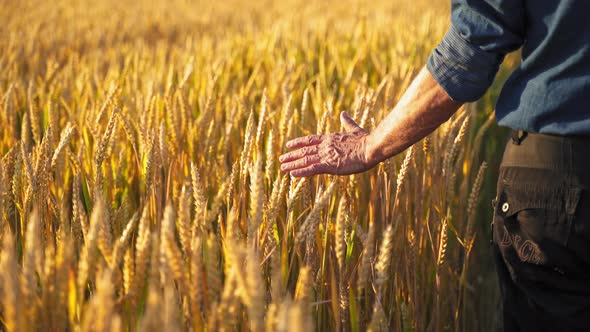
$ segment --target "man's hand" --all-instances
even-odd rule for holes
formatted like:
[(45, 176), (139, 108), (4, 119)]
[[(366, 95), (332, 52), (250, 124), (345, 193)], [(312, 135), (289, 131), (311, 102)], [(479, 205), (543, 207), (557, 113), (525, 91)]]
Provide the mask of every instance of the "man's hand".
[(342, 112), (340, 118), (342, 125), (346, 131), (342, 133), (335, 133), (323, 135), (313, 135), (294, 139), (286, 143), (287, 148), (292, 149), (298, 149), (280, 156), (281, 168), (282, 171), (289, 171), (292, 176), (297, 177), (302, 177), (325, 173), (337, 175), (346, 175), (363, 172), (371, 168), (377, 164), (377, 161), (369, 160), (368, 144), (367, 140), (369, 133), (353, 121), (346, 112)]
[(323, 173), (345, 175), (363, 172), (373, 167), (378, 163), (391, 157), (401, 152), (433, 131), (452, 116), (463, 103), (452, 100), (424, 66), (395, 107), (379, 124), (370, 134), (355, 123), (344, 111), (341, 115), (341, 122), (347, 132), (303, 137), (287, 142), (287, 147), (296, 150), (285, 154), (280, 157), (282, 171), (290, 171), (292, 176), (300, 177)]

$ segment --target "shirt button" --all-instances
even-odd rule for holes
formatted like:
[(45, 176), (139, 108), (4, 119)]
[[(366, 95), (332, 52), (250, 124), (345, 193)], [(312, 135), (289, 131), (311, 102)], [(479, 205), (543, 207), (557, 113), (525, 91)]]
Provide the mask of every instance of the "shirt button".
[(506, 201), (505, 204), (504, 202), (501, 208), (502, 212), (506, 213), (507, 212), (508, 212), (510, 206), (509, 205)]

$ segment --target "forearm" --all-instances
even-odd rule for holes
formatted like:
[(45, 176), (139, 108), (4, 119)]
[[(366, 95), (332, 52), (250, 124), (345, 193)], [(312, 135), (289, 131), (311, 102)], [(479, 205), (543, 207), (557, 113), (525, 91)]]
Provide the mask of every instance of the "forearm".
[(347, 175), (363, 172), (373, 167), (378, 163), (401, 152), (406, 148), (430, 133), (449, 118), (463, 103), (453, 101), (431, 75), (428, 70), (424, 67), (409, 87), (397, 105), (371, 134), (356, 124), (344, 111), (341, 115), (341, 122), (346, 132), (318, 135), (313, 135), (296, 138), (286, 143), (287, 148), (295, 149), (280, 156), (281, 170), (290, 172), (292, 176), (299, 177), (325, 173), (341, 175)]
[(397, 154), (429, 134), (450, 118), (460, 107), (462, 103), (453, 101), (431, 75), (429, 71), (424, 67), (409, 87), (393, 110), (380, 122), (378, 126), (367, 138), (367, 158), (374, 163), (383, 161)]

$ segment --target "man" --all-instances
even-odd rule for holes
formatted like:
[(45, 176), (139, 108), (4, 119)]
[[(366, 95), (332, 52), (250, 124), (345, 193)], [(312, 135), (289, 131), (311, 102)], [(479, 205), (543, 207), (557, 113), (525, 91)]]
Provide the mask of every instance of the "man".
[(498, 124), (513, 128), (513, 135), (506, 147), (500, 170), (493, 223), (494, 247), (502, 299), (505, 331), (567, 331), (590, 330), (590, 163), (590, 0), (452, 0), (451, 28), (391, 113), (370, 133), (361, 128), (345, 113), (341, 113), (341, 121), (346, 132), (297, 138), (287, 143), (287, 147), (294, 150), (281, 156), (282, 169), (298, 177), (323, 173), (343, 175), (362, 172), (399, 153), (431, 132), (448, 119), (463, 103), (478, 100), (490, 86), (505, 54), (522, 47), (522, 62), (505, 84), (496, 106)]

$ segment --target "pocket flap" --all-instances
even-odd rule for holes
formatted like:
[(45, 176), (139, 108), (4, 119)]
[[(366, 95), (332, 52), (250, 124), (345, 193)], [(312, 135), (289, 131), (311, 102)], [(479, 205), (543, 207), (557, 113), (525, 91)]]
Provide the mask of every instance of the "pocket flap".
[[(540, 209), (545, 211), (545, 213), (551, 213), (564, 214), (566, 211), (566, 206), (571, 204), (566, 204), (567, 198), (570, 196), (567, 189), (562, 187), (552, 188), (530, 185), (517, 185), (519, 186), (505, 185), (498, 199), (496, 207), (497, 213), (506, 217), (511, 217), (523, 210), (536, 209)], [(572, 210), (569, 205), (567, 211)]]

